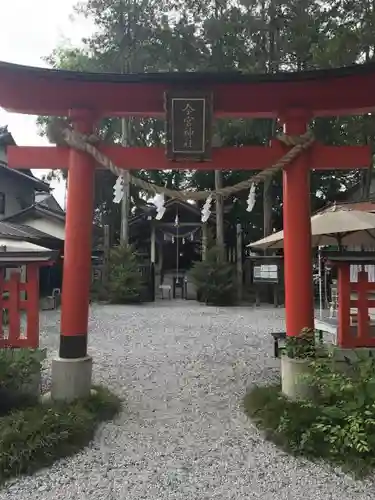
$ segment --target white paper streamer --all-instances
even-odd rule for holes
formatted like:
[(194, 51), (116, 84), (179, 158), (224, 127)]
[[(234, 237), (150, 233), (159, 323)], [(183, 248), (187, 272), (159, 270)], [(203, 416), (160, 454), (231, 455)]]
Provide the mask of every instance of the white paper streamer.
[(252, 184), (250, 188), (250, 189), (247, 201), (247, 207), (246, 211), (248, 212), (252, 212), (256, 202), (256, 185), (254, 184)]
[(203, 207), (202, 208), (201, 215), (202, 213), (201, 220), (203, 223), (207, 222), (211, 214), (212, 195), (209, 195), (207, 198), (205, 203)]
[(154, 198), (151, 201), (155, 206), (157, 210), (156, 219), (157, 220), (161, 220), (166, 210), (164, 205), (165, 201), (164, 195), (162, 194), (156, 194)]
[(119, 204), (120, 203), (122, 199), (124, 194), (123, 183), (123, 179), (120, 175), (117, 179), (113, 189), (113, 195), (114, 193), (113, 202), (117, 204)]

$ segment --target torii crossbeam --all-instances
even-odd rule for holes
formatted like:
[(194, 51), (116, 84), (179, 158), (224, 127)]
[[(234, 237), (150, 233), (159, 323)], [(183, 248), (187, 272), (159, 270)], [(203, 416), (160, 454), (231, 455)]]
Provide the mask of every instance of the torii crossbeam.
[[(0, 106), (10, 111), (37, 115), (70, 116), (75, 130), (83, 134), (92, 134), (97, 120), (110, 116), (165, 116), (164, 97), (166, 91), (190, 88), (212, 93), (213, 110), (215, 117), (277, 117), (284, 125), (286, 135), (303, 135), (311, 118), (318, 116), (332, 116), (375, 112), (375, 64), (325, 71), (263, 75), (180, 73), (129, 75), (113, 75), (80, 73), (24, 67), (0, 62)], [(87, 339), (89, 296), (91, 273), (91, 237), (95, 162), (88, 154), (64, 147), (49, 148), (11, 147), (8, 151), (9, 166), (13, 168), (69, 169), (68, 184), (60, 349), (59, 358), (53, 365), (53, 398), (68, 399), (89, 393), (91, 378), (91, 361), (87, 354)], [(310, 211), (310, 170), (319, 170), (368, 168), (371, 160), (371, 152), (368, 146), (348, 147), (336, 147), (314, 144), (283, 171), (283, 199), (286, 323), (287, 335), (298, 335), (302, 328), (314, 326), (311, 256)], [(196, 162), (172, 163), (166, 158), (164, 150), (156, 148), (124, 148), (116, 146), (102, 146), (102, 151), (119, 167), (130, 169), (169, 169), (173, 168), (258, 170), (268, 168), (289, 150), (277, 141), (273, 141), (270, 147), (214, 148), (210, 162)], [(69, 370), (70, 385), (62, 381)]]

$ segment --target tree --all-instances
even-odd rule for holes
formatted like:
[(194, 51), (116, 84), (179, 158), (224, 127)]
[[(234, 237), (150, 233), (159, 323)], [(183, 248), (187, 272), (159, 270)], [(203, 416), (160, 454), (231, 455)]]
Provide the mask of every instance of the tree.
[[(95, 32), (84, 41), (83, 49), (57, 48), (48, 60), (52, 66), (71, 69), (119, 72), (125, 65), (128, 71), (144, 71), (239, 70), (243, 72), (266, 72), (300, 70), (332, 67), (364, 60), (371, 60), (374, 56), (374, 43), (372, 35), (374, 20), (373, 1), (366, 0), (360, 5), (353, 0), (338, 1), (334, 0), (262, 0), (231, 2), (224, 0), (212, 0), (202, 3), (195, 0), (126, 0), (122, 3), (109, 0), (89, 0), (79, 5), (78, 12), (94, 21)], [(264, 192), (257, 190), (257, 203), (252, 213), (246, 213), (246, 192), (240, 192), (225, 201), (226, 216), (233, 228), (239, 219), (244, 226), (245, 242), (262, 236), (263, 229), (270, 230), (270, 217), (276, 230), (281, 227), (282, 192), (280, 175), (275, 177)], [(375, 131), (372, 117), (317, 118), (312, 124), (315, 135), (328, 144), (359, 144), (365, 142), (373, 144)], [(222, 145), (240, 145), (266, 144), (278, 130), (273, 120), (218, 120)], [(313, 210), (337, 198), (341, 191), (349, 188), (361, 178), (364, 186), (368, 186), (369, 176), (354, 172), (313, 173), (311, 185)], [(186, 172), (175, 171), (161, 172), (152, 170), (132, 173), (148, 180), (177, 188), (212, 189), (214, 185), (214, 172)], [(131, 134), (136, 146), (164, 145), (164, 123), (154, 119), (131, 119)], [(100, 181), (95, 203), (97, 217), (119, 228), (119, 210), (112, 202), (113, 176), (106, 172), (97, 175), (106, 175), (105, 182)], [(100, 135), (109, 141), (119, 142), (121, 137), (120, 120), (109, 119), (100, 124)], [(223, 185), (230, 185), (247, 178), (251, 173), (232, 170), (228, 164), (228, 171), (223, 173)], [(145, 194), (131, 187), (132, 206), (135, 210), (144, 200)], [(269, 215), (263, 219), (263, 212)]]
[(122, 245), (113, 248), (110, 253), (109, 262), (108, 298), (113, 303), (119, 304), (136, 303), (141, 302), (144, 295), (143, 290), (145, 286), (139, 267), (139, 263), (132, 247), (126, 245)]
[(232, 305), (235, 300), (236, 286), (236, 280), (235, 269), (233, 265), (226, 262), (222, 262), (221, 249), (215, 245), (207, 250), (206, 259), (195, 263), (190, 273), (191, 278), (196, 287), (199, 300), (207, 304), (221, 306), (228, 305)]

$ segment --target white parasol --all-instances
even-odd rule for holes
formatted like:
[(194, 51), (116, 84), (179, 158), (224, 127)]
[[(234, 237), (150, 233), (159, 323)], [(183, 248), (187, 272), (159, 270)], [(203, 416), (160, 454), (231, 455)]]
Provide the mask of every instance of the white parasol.
[[(311, 218), (312, 247), (316, 247), (332, 245), (345, 246), (375, 246), (375, 214), (367, 212), (355, 210), (346, 210), (342, 207), (333, 207), (333, 208), (315, 215)], [(255, 249), (272, 249), (283, 248), (284, 244), (284, 231), (280, 231), (267, 237), (250, 244), (248, 246)]]

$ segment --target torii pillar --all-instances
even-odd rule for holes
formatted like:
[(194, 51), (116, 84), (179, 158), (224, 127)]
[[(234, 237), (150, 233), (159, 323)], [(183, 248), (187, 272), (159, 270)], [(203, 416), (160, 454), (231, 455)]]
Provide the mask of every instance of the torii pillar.
[[(59, 357), (52, 362), (52, 385), (51, 398), (68, 401), (89, 395), (91, 388), (92, 366), (92, 358), (87, 355), (89, 300), (91, 280), (92, 225), (93, 213), (95, 162), (91, 156), (87, 154), (70, 148), (69, 157), (65, 237), (61, 319), (61, 327)], [(92, 134), (94, 126), (94, 116), (88, 111), (75, 110), (70, 113), (74, 129), (83, 134)]]
[[(314, 328), (314, 305), (313, 296), (311, 234), (310, 191), (310, 150), (305, 150), (289, 165), (283, 170), (283, 217), (284, 239), (284, 264), (286, 327), (287, 336), (298, 336), (303, 328)], [(306, 133), (310, 115), (302, 110), (294, 110), (281, 117), (286, 135), (297, 136)]]

